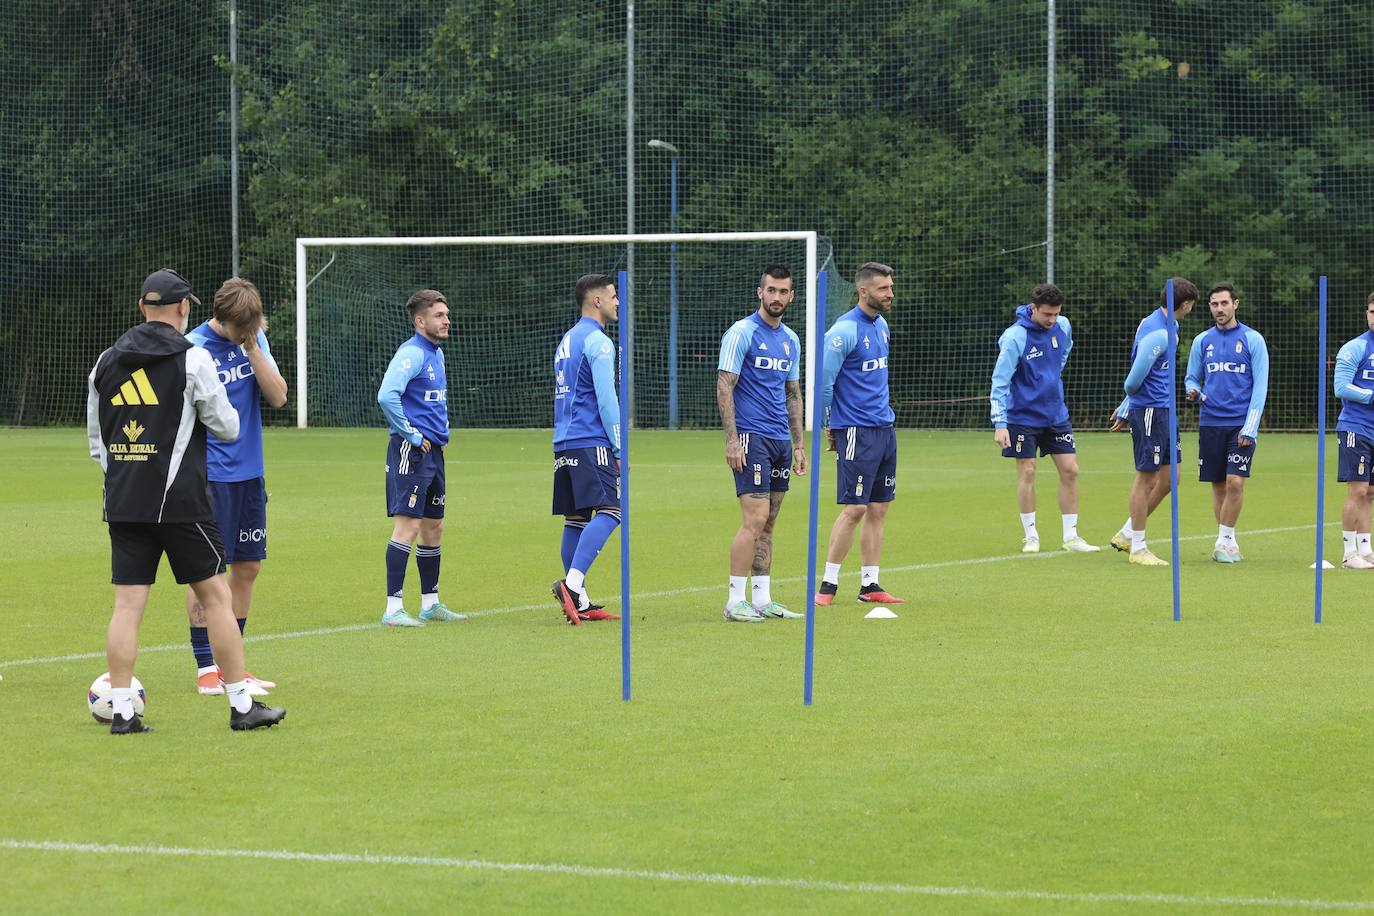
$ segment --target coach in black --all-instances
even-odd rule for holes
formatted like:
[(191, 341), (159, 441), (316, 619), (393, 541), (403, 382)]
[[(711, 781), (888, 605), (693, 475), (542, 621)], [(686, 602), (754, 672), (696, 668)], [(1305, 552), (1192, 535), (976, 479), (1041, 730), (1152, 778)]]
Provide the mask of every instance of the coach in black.
[(104, 517), (109, 527), (115, 600), (107, 637), (107, 654), (113, 697), (112, 734), (152, 731), (133, 710), (131, 684), (138, 645), (138, 631), (162, 554), (166, 553), (177, 583), (189, 583), (206, 611), (210, 640), (223, 674), (231, 707), (230, 728), (242, 730), (274, 725), (285, 716), (285, 709), (268, 707), (250, 697), (244, 677), (243, 643), (232, 613), (222, 545), (207, 490), (206, 429), (227, 442), (238, 437), (239, 421), (207, 351), (192, 345), (184, 335), (192, 301), (199, 305), (188, 281), (172, 269), (161, 269), (146, 278), (138, 306), (147, 321), (131, 329), (100, 355), (88, 379), (87, 423), (90, 452), (105, 473)]

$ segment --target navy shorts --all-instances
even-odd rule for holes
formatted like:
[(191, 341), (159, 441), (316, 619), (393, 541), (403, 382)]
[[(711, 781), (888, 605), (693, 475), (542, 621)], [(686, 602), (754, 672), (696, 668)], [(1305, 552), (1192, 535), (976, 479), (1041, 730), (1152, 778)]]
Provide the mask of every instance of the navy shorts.
[(742, 433), (738, 437), (745, 454), (745, 470), (733, 472), (737, 496), (753, 493), (787, 492), (790, 482), (792, 451), (790, 440), (765, 438), (756, 434)]
[(862, 505), (874, 502), (891, 502), (895, 497), (897, 449), (894, 427), (846, 427), (835, 430), (837, 453), (837, 503)]
[(596, 507), (620, 507), (620, 480), (613, 453), (609, 447), (587, 447), (555, 451), (552, 515), (589, 515)]
[(188, 584), (209, 579), (225, 571), (225, 558), (218, 529), (213, 519), (204, 522), (182, 523), (148, 523), (108, 522), (112, 554), (112, 583), (118, 585), (150, 585), (154, 583), (161, 558), (165, 552), (177, 583)]
[[(1137, 470), (1151, 472), (1167, 466), (1172, 462), (1168, 447), (1170, 412), (1168, 408), (1130, 408), (1128, 417), (1134, 449), (1135, 465)], [(1176, 442), (1174, 461), (1181, 459), (1181, 449)]]
[(210, 481), (209, 486), (217, 526), (223, 538), (227, 562), (232, 564), (236, 561), (259, 561), (266, 558), (266, 513), (267, 495), (263, 477), (250, 480), (230, 482)]
[(1250, 476), (1256, 444), (1252, 441), (1250, 445), (1243, 448), (1237, 444), (1241, 427), (1199, 426), (1199, 480), (1205, 482), (1222, 483), (1228, 475), (1246, 478)]
[(1338, 482), (1369, 482), (1374, 476), (1374, 442), (1355, 432), (1337, 430), (1339, 456), (1338, 465)]
[(1072, 428), (1068, 424), (1056, 427), (1032, 427), (1008, 423), (1006, 428), (1010, 438), (1010, 445), (1001, 452), (1004, 457), (1023, 459), (1033, 459), (1038, 446), (1040, 457), (1057, 454), (1072, 454), (1076, 452)]
[(442, 519), (445, 513), (446, 485), (444, 452), (441, 446), (433, 443), (428, 453), (397, 435), (392, 435), (389, 443), (386, 469), (387, 517), (399, 515), (421, 518)]

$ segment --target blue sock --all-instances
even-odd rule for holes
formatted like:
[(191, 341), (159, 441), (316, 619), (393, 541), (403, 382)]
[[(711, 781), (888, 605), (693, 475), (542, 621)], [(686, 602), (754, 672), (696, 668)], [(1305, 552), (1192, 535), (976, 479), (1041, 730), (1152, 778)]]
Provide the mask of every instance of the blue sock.
[(421, 595), (428, 595), (437, 593), (439, 580), (441, 556), (439, 546), (431, 546), (417, 545), (415, 551), (416, 563), (419, 574)]
[(406, 570), (411, 551), (410, 545), (390, 540), (387, 547), (386, 556), (387, 595), (393, 597), (400, 597), (403, 593)]
[(208, 628), (191, 626), (190, 631), (191, 644), (198, 668), (207, 668), (215, 664), (208, 636)]
[(242, 637), (246, 627), (246, 617), (242, 618), (236, 618), (236, 621)]
[(587, 525), (579, 540), (569, 568), (578, 569), (585, 575), (620, 522), (619, 512), (612, 513), (603, 511), (598, 513)]
[(561, 542), (561, 557), (565, 575), (570, 568), (581, 537), (588, 523), (584, 521), (566, 521)]

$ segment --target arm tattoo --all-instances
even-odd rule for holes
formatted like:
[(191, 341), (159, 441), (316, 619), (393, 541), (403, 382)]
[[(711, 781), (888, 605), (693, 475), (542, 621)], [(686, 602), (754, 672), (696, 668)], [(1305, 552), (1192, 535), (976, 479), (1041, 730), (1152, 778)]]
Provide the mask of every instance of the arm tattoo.
[(716, 390), (718, 406), (727, 443), (736, 440), (738, 436), (735, 419), (735, 410), (733, 398), (733, 391), (739, 379), (739, 375), (721, 369), (718, 373)]
[(803, 402), (799, 382), (789, 381), (785, 384), (786, 394), (786, 401), (791, 439), (794, 447), (802, 447), (804, 426), (802, 417), (803, 409)]

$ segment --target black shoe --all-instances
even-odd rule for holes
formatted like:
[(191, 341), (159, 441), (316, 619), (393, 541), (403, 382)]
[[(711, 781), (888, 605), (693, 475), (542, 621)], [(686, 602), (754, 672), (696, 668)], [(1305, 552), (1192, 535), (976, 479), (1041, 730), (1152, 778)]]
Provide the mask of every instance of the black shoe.
[(118, 714), (113, 715), (110, 726), (110, 734), (126, 734), (152, 732), (152, 727), (144, 724), (138, 714), (134, 713), (130, 718), (126, 719)]
[(582, 602), (582, 595), (568, 587), (563, 579), (552, 583), (551, 592), (565, 617), (571, 625), (578, 626), (581, 622), (579, 608)]
[(230, 725), (232, 730), (248, 730), (272, 726), (280, 722), (286, 716), (286, 709), (277, 707), (269, 707), (257, 700), (253, 700), (249, 710), (241, 714), (231, 708), (231, 714)]
[(835, 596), (837, 593), (838, 585), (823, 581), (821, 581), (818, 591), (818, 594)]

